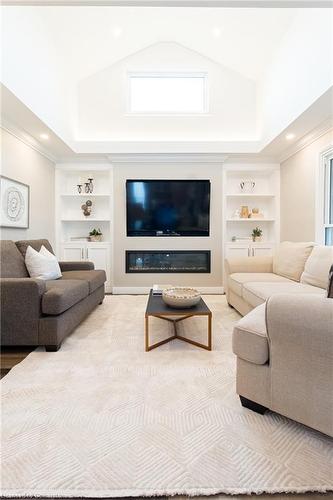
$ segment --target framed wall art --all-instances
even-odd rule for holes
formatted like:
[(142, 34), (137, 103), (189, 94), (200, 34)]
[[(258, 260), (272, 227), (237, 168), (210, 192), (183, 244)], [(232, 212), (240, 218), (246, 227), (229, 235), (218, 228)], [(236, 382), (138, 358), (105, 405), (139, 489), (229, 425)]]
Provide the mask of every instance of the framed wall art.
[(0, 175), (0, 227), (25, 228), (29, 228), (30, 192), (29, 186), (18, 181)]

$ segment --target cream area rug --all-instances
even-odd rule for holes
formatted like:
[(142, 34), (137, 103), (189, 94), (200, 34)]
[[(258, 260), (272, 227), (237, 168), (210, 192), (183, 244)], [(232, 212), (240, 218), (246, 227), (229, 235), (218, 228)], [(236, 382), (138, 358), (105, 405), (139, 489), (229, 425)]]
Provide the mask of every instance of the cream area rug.
[[(107, 296), (102, 306), (98, 307), (65, 342), (59, 352), (47, 353), (41, 348), (31, 354), (2, 380), (2, 435), (3, 445), (2, 468), (2, 496), (7, 497), (105, 497), (171, 495), (195, 495), (324, 491), (333, 490), (332, 467), (332, 443), (328, 437), (274, 413), (262, 416), (242, 408), (235, 392), (235, 358), (231, 350), (232, 327), (239, 318), (238, 314), (226, 305), (225, 296), (207, 296), (206, 300), (213, 313), (213, 352), (208, 352), (180, 341), (174, 341), (148, 353), (144, 352), (144, 314), (147, 296)], [(206, 327), (205, 318), (190, 318), (181, 323), (181, 333), (199, 341), (205, 341)], [(170, 335), (168, 322), (153, 318), (151, 322), (152, 342)]]

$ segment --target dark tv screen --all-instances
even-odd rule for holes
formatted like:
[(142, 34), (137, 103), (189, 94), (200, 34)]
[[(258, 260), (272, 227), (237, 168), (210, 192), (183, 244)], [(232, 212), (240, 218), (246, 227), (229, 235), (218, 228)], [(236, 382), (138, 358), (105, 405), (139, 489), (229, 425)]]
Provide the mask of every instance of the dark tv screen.
[(126, 185), (127, 219), (127, 236), (209, 236), (210, 194), (210, 180), (127, 180)]

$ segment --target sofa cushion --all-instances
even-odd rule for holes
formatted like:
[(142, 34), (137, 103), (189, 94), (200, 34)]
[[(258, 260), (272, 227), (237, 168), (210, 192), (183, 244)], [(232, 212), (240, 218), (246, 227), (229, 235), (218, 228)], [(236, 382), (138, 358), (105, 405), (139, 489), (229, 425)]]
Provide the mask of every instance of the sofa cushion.
[(270, 297), (277, 294), (285, 293), (308, 294), (325, 295), (325, 291), (320, 288), (305, 284), (289, 281), (290, 282), (262, 283), (248, 283), (244, 284), (242, 293), (243, 299), (253, 307), (256, 307), (266, 301)]
[(232, 273), (228, 278), (228, 285), (231, 290), (236, 294), (240, 296), (242, 295), (242, 290), (244, 283), (251, 282), (291, 282), (287, 278), (271, 273)]
[(305, 264), (315, 244), (311, 242), (290, 242), (286, 241), (281, 243), (276, 250), (273, 257), (273, 273), (280, 275), (295, 281), (300, 281), (301, 274), (304, 270)]
[(104, 270), (86, 270), (88, 271), (80, 270), (75, 271), (64, 271), (62, 274), (62, 279), (65, 280), (69, 279), (70, 280), (83, 280), (88, 282), (89, 288), (89, 293), (91, 293), (98, 288), (104, 284), (106, 280), (106, 275)]
[(24, 259), (13, 241), (9, 240), (2, 240), (0, 243), (0, 262), (1, 278), (25, 278), (29, 276), (27, 269), (25, 265)]
[(328, 284), (328, 280), (329, 272), (330, 268), (333, 263), (333, 246), (317, 246), (313, 248), (313, 249), (309, 257), (306, 262), (304, 270), (301, 276), (300, 282), (326, 289)]
[(82, 280), (58, 280), (46, 281), (46, 291), (42, 298), (42, 313), (50, 315), (58, 315), (65, 311), (89, 295), (89, 287), (87, 282)]
[(234, 328), (232, 341), (233, 347), (233, 352), (242, 359), (260, 365), (267, 363), (269, 358), (269, 350), (266, 325), (265, 303), (254, 309), (239, 321)]
[(54, 254), (52, 247), (47, 239), (37, 239), (33, 240), (20, 240), (15, 242), (16, 245), (24, 259), (28, 246), (31, 246), (35, 251), (39, 252), (42, 246), (43, 246), (49, 251)]

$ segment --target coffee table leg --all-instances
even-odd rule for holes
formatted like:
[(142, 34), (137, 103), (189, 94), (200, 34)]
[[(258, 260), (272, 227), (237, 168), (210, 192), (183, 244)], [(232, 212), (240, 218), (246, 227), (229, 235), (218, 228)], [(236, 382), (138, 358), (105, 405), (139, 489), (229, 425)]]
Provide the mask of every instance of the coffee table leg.
[(211, 312), (208, 316), (208, 349), (211, 350), (212, 346), (212, 316)]
[(145, 351), (148, 352), (149, 350), (149, 316), (147, 315), (145, 315)]

